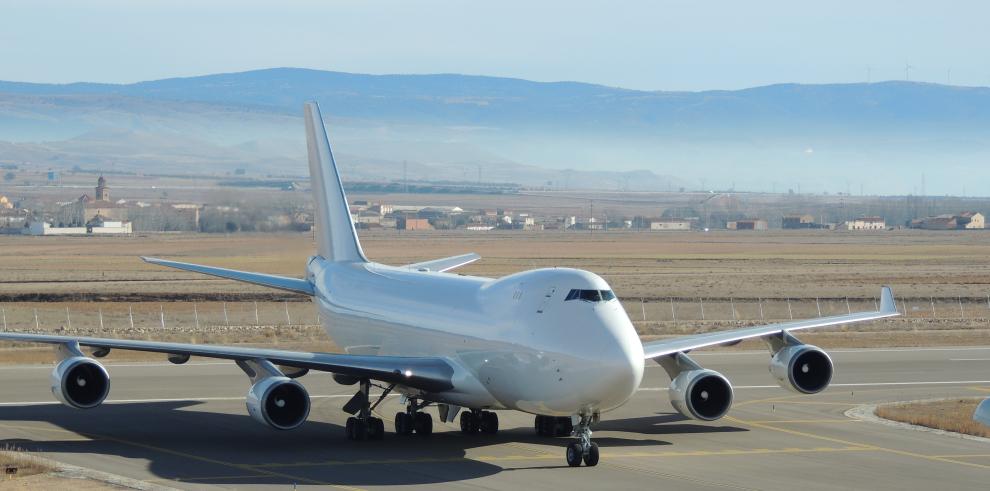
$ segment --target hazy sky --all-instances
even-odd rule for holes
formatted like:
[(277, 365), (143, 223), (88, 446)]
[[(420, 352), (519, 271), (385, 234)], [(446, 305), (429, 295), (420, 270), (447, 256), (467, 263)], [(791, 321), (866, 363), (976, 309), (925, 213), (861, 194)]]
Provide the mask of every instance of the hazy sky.
[(516, 1), (478, 2), (451, 0), (401, 1), (349, 0), (276, 1), (236, 0), (189, 1), (181, 0), (5, 0), (0, 13), (0, 79), (47, 82), (93, 81), (124, 82), (283, 66), (371, 73), (425, 73), (448, 72), (505, 76), (547, 81), (574, 80), (641, 89), (690, 90), (745, 87), (781, 82), (846, 82), (883, 79), (904, 79), (906, 62), (912, 64), (911, 79), (944, 83), (950, 74), (953, 84), (990, 85), (990, 27), (990, 1), (831, 0), (826, 2), (791, 0), (743, 1)]

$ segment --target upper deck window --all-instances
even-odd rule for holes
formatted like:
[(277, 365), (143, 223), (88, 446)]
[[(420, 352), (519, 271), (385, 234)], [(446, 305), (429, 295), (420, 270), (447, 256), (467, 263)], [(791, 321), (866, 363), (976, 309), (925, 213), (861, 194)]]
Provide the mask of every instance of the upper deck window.
[(612, 300), (616, 298), (614, 294), (611, 290), (593, 290), (571, 289), (564, 301), (577, 300), (581, 300), (591, 302), (600, 302)]

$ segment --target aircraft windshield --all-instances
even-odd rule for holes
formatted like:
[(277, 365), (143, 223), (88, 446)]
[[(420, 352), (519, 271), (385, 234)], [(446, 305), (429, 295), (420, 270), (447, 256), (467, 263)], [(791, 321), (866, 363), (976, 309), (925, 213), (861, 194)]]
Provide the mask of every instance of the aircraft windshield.
[(568, 294), (564, 301), (577, 300), (581, 300), (589, 302), (603, 302), (612, 300), (616, 298), (614, 294), (611, 290), (594, 290), (572, 289)]

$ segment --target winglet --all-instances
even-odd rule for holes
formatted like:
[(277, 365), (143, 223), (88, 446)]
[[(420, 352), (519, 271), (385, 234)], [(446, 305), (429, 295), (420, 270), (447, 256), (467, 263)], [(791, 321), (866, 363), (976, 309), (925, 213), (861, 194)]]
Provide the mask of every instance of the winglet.
[(889, 286), (883, 286), (881, 292), (880, 308), (879, 312), (885, 314), (894, 314), (898, 312), (892, 290)]
[(319, 106), (316, 102), (307, 102), (304, 106), (304, 116), (312, 191), (314, 196), (316, 213), (315, 221), (318, 252), (325, 260), (337, 262), (367, 262), (356, 233), (347, 201), (333, 156)]

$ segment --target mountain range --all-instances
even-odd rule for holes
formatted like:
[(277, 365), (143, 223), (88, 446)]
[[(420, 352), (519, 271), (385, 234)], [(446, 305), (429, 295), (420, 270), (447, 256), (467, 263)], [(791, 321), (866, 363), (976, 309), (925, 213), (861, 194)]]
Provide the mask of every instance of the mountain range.
[(684, 186), (762, 190), (803, 187), (807, 191), (844, 191), (864, 185), (867, 192), (908, 194), (925, 173), (931, 190), (958, 191), (960, 171), (989, 183), (990, 89), (907, 82), (811, 85), (783, 84), (742, 90), (690, 92), (640, 91), (573, 82), (542, 83), (516, 79), (449, 74), (427, 75), (369, 75), (287, 68), (123, 84), (45, 84), (0, 81), (0, 161), (30, 162), (50, 166), (112, 167), (120, 170), (225, 173), (241, 167), (255, 174), (306, 175), (300, 111), (303, 100), (319, 100), (340, 162), (349, 177), (359, 179), (417, 179), (474, 181), (483, 180), (556, 187), (646, 190), (666, 190)]

